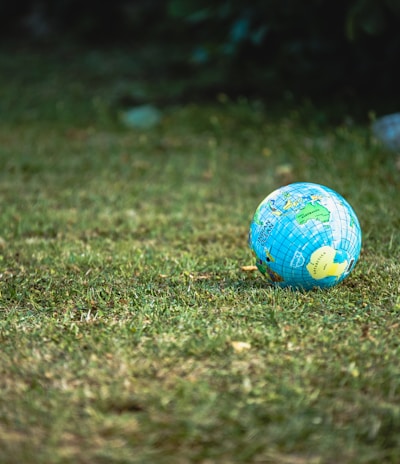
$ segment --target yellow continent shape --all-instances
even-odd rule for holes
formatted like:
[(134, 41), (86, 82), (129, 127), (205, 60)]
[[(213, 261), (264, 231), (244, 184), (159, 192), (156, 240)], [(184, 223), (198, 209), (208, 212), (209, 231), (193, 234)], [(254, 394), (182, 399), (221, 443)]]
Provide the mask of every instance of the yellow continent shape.
[(335, 263), (334, 261), (336, 253), (335, 249), (329, 246), (323, 246), (312, 253), (309, 264), (306, 265), (307, 269), (312, 277), (317, 280), (322, 279), (328, 277), (334, 277), (339, 278), (344, 272), (348, 264), (347, 260), (342, 263)]

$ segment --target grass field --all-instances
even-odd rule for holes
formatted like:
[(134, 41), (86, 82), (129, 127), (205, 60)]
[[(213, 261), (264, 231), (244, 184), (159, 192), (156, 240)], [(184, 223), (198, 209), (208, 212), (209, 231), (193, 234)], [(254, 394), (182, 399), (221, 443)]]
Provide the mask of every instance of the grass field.
[[(213, 103), (167, 105), (161, 125), (145, 132), (127, 128), (118, 123), (119, 98), (127, 92), (149, 92), (136, 64), (117, 54), (86, 54), (76, 57), (5, 51), (0, 52), (0, 340), (0, 463), (269, 463), (273, 464), (362, 463), (400, 463), (400, 264), (399, 172), (396, 157), (370, 138), (368, 125), (352, 122), (347, 113), (335, 123), (320, 122), (322, 111), (309, 103), (270, 111), (267, 103), (219, 96)], [(250, 220), (259, 202), (276, 187), (292, 181), (320, 182), (338, 191), (353, 205), (363, 229), (363, 247), (359, 263), (346, 281), (328, 291), (299, 292), (269, 288), (261, 274), (241, 269), (254, 263), (246, 242)], [(161, 78), (154, 91), (169, 88)]]

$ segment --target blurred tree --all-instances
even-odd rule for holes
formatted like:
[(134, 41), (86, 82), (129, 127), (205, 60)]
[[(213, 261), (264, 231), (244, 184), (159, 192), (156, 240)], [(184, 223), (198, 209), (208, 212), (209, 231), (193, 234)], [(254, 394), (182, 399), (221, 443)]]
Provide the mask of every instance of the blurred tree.
[(69, 0), (15, 0), (11, 2), (0, 0), (0, 36), (52, 41), (63, 40), (80, 40), (104, 43), (116, 42), (126, 45), (152, 42), (159, 45), (165, 62), (165, 56), (179, 56), (180, 66), (173, 64), (181, 73), (183, 69), (198, 73), (211, 72), (232, 91), (279, 92), (286, 90), (294, 92), (329, 93), (341, 89), (364, 91), (395, 92), (400, 78), (400, 0), (310, 0), (302, 3), (297, 0), (190, 0), (116, 0), (112, 2)]
[(16, 0), (12, 2), (0, 0), (0, 36), (29, 37), (38, 39), (46, 37), (85, 40), (120, 40), (148, 31), (148, 20), (156, 17), (160, 20), (169, 21), (164, 13), (166, 0), (114, 0), (110, 3), (96, 0), (87, 0), (83, 2), (79, 0)]
[(227, 0), (216, 3), (211, 0), (197, 0), (189, 3), (184, 0), (170, 0), (168, 12), (172, 17), (181, 19), (187, 26), (194, 44), (191, 59), (200, 65), (214, 64), (225, 67), (228, 82), (233, 80), (238, 86), (259, 88), (270, 85), (275, 89), (277, 84), (294, 90), (303, 89), (314, 92), (334, 91), (337, 87), (369, 90), (371, 86), (382, 91), (393, 91), (399, 81), (400, 33), (400, 2), (396, 0), (338, 0), (334, 2), (327, 0), (311, 0), (307, 2), (299, 2), (295, 0), (255, 0), (250, 3), (240, 0)]

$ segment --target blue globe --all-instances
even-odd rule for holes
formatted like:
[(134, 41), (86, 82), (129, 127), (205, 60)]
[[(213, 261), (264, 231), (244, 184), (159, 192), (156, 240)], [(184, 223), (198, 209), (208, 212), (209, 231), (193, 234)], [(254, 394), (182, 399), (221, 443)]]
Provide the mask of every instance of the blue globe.
[(353, 209), (343, 197), (331, 189), (314, 183), (294, 183), (277, 189), (265, 198), (258, 207), (251, 222), (249, 234), (249, 245), (255, 255), (257, 267), (270, 283), (282, 287), (290, 287), (307, 290), (317, 287), (324, 288), (336, 285), (348, 276), (358, 260), (361, 248), (361, 228), (357, 217)]

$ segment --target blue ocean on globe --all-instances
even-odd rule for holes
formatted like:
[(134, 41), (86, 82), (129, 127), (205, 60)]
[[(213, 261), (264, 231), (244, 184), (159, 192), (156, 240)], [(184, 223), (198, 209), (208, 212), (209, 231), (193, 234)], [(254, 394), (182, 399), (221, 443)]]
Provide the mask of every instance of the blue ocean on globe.
[(332, 287), (345, 279), (353, 269), (360, 255), (362, 236), (359, 221), (352, 207), (342, 196), (330, 188), (313, 183), (299, 182), (279, 188), (266, 197), (258, 207), (251, 222), (249, 234), (249, 245), (255, 255), (257, 267), (270, 283), (277, 286), (308, 290), (318, 287), (323, 288)]

